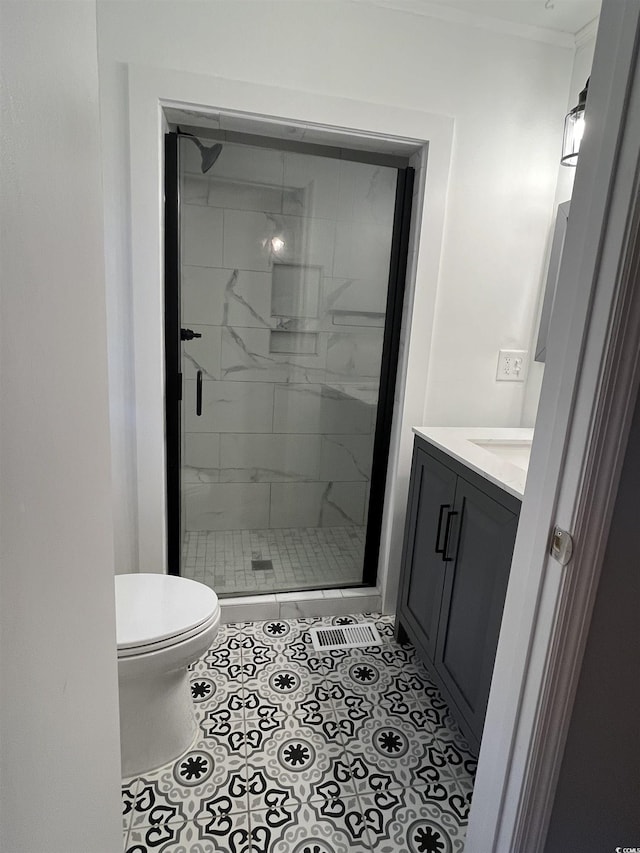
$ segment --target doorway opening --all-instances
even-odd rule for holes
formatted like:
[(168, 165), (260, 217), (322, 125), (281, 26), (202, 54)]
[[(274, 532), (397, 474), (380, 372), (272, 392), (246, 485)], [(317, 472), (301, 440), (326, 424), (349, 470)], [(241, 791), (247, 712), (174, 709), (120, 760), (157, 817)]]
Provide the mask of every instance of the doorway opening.
[(209, 584), (221, 596), (375, 585), (405, 285), (413, 174), (404, 157), (181, 126), (165, 136), (165, 302), (168, 571)]

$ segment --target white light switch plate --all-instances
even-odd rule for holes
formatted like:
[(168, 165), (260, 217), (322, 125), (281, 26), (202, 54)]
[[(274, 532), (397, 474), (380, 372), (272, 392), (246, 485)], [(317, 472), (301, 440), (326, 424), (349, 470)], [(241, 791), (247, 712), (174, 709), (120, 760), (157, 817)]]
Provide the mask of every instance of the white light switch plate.
[(526, 376), (526, 372), (528, 361), (528, 351), (522, 350), (500, 350), (499, 353), (496, 381), (502, 381), (523, 382)]

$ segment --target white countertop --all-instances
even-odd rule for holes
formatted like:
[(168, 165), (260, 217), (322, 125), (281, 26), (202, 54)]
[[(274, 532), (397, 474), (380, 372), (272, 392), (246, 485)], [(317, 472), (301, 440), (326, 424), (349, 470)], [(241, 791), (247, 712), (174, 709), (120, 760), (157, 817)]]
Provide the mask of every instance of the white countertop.
[(520, 428), (466, 427), (414, 427), (414, 433), (514, 496), (521, 499), (524, 494), (530, 449), (533, 438), (533, 429)]

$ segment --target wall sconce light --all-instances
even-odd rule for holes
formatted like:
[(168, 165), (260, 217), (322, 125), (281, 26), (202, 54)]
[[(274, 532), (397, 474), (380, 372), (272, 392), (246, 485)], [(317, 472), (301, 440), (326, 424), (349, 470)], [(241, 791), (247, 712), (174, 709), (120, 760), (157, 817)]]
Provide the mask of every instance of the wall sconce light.
[(577, 163), (579, 150), (585, 127), (585, 112), (589, 81), (588, 79), (585, 88), (579, 93), (578, 103), (565, 117), (562, 153), (561, 162), (562, 165), (575, 167)]

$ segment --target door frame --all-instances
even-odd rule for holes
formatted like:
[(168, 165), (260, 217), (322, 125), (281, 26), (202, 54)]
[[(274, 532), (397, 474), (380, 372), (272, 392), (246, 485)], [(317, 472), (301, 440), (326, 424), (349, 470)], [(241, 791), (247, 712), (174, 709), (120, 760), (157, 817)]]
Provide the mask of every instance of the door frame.
[[(385, 309), (385, 317), (372, 456), (372, 467), (365, 523), (365, 537), (361, 583), (349, 586), (376, 587), (388, 470), (401, 340), (404, 302), (407, 282), (415, 171), (408, 163), (408, 159), (394, 154), (387, 158), (342, 147), (333, 149), (302, 142), (290, 143), (265, 138), (263, 144), (273, 150), (283, 152), (290, 150), (352, 162), (379, 163), (397, 171)], [(182, 521), (182, 412), (183, 388), (181, 330), (180, 138), (186, 135), (181, 132), (167, 129), (164, 135), (163, 179), (164, 191), (164, 267), (165, 433), (167, 574), (181, 575)], [(235, 144), (260, 145), (260, 136), (233, 132)]]
[(363, 558), (363, 585), (373, 586), (377, 583), (379, 558), (381, 547), (381, 536), (386, 494), (387, 474), (389, 469), (391, 440), (402, 328), (402, 322), (407, 280), (408, 260), (415, 174), (414, 169), (409, 166), (403, 169), (398, 168), (386, 304), (384, 334), (373, 450), (368, 511), (365, 530), (365, 546)]
[(180, 283), (180, 207), (179, 170), (179, 141), (177, 133), (166, 133), (164, 139), (164, 220), (165, 224), (164, 243), (164, 331), (165, 353), (165, 430), (166, 452), (166, 500), (167, 574), (181, 575), (181, 523), (182, 501), (181, 479), (182, 445), (182, 398), (183, 394), (182, 357), (180, 333), (181, 324)]
[[(554, 313), (551, 321), (540, 406), (492, 684), (464, 853), (539, 853), (543, 851), (584, 651), (627, 438), (640, 380), (640, 290), (635, 286), (640, 269), (640, 68), (636, 59), (640, 32), (640, 5), (634, 0), (604, 0), (589, 88), (588, 125), (577, 169)], [(550, 536), (555, 524), (572, 533), (574, 552), (566, 567), (549, 557)]]
[[(413, 110), (391, 104), (384, 105), (308, 93), (173, 70), (128, 65), (129, 83), (132, 297), (136, 400), (135, 413), (138, 566), (143, 570), (166, 571), (166, 507), (164, 405), (164, 302), (162, 290), (164, 249), (163, 240), (164, 221), (163, 144), (168, 125), (164, 111), (177, 108), (225, 114), (236, 127), (249, 121), (256, 130), (267, 120), (289, 126), (293, 123), (303, 124), (344, 139), (346, 134), (352, 135), (357, 146), (365, 135), (380, 153), (414, 152), (409, 163), (416, 171), (402, 329), (381, 538), (376, 594), (382, 596), (384, 607), (393, 607), (399, 569), (393, 552), (401, 549), (411, 452), (411, 425), (422, 422), (425, 396), (424, 366), (429, 358), (444, 228), (446, 199), (452, 153), (454, 121), (449, 117)], [(354, 590), (359, 596), (370, 591)]]

